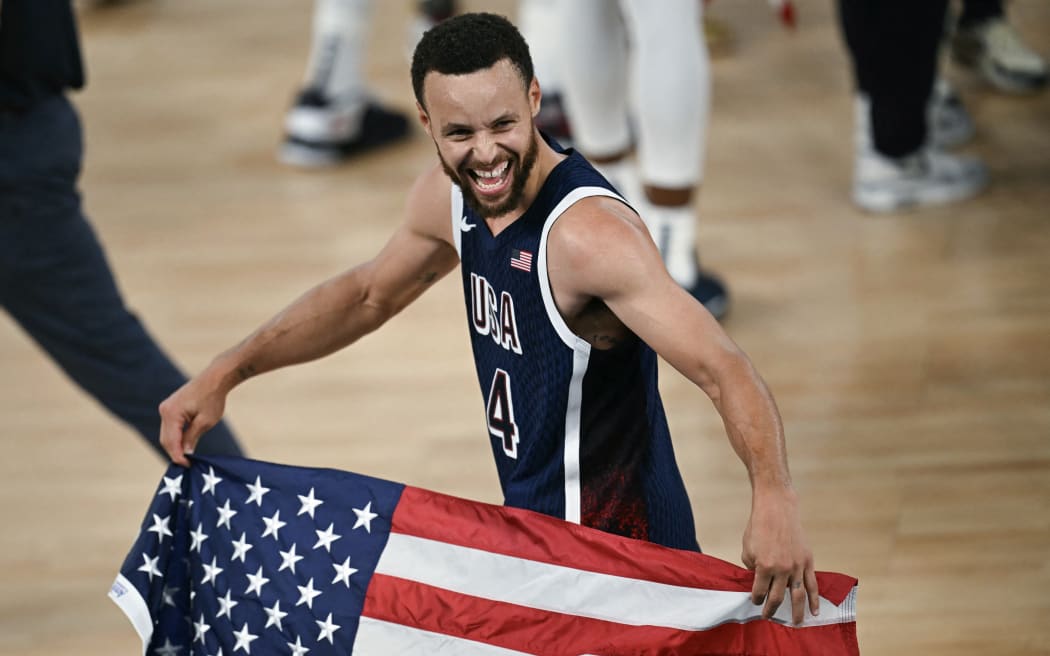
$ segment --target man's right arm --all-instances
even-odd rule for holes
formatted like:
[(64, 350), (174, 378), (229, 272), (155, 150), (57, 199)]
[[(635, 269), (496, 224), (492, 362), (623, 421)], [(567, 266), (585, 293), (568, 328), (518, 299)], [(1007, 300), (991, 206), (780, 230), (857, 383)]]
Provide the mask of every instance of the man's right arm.
[(190, 453), (201, 435), (220, 420), (224, 411), (226, 397), (235, 386), (251, 377), (274, 369), (320, 358), (347, 346), (376, 329), (421, 295), (427, 288), (454, 268), (458, 259), (452, 240), (448, 179), (436, 167), (418, 179), (409, 194), (406, 219), (375, 258), (321, 283), (307, 292), (234, 347), (221, 354), (203, 371), (165, 400), (159, 407), (162, 421), (160, 441), (174, 463), (189, 465), (184, 453)]

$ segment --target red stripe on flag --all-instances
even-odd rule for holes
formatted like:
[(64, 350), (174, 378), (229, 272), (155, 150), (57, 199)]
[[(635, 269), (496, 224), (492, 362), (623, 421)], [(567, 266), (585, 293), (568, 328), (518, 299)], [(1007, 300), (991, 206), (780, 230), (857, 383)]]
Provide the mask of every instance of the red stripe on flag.
[[(718, 559), (694, 552), (670, 549), (650, 543), (629, 539), (573, 524), (534, 512), (462, 499), (406, 485), (392, 519), (392, 531), (400, 533), (541, 562), (572, 566), (577, 569), (674, 585), (728, 591), (751, 591), (754, 579), (753, 572)], [(855, 578), (832, 572), (817, 572), (819, 594), (837, 605), (843, 601), (857, 583)], [(573, 534), (574, 540), (565, 540), (568, 531)]]
[(652, 626), (635, 626), (559, 613), (479, 598), (391, 576), (375, 574), (370, 582), (362, 614), (371, 618), (514, 650), (547, 655), (598, 654), (602, 656), (637, 656), (647, 654), (681, 654), (717, 656), (792, 654), (827, 654), (837, 656), (860, 656), (852, 646), (856, 644), (855, 622), (802, 628), (793, 628), (762, 620), (743, 623), (727, 623), (705, 631), (691, 631)]

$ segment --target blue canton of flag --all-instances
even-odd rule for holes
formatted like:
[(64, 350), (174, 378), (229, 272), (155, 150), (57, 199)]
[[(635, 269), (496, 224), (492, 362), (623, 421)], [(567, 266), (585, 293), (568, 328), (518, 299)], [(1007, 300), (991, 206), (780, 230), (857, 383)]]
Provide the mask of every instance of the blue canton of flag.
[[(369, 581), (389, 533), (389, 519), (403, 489), (403, 485), (330, 470), (312, 470), (248, 461), (250, 468), (234, 466), (236, 461), (217, 457), (187, 469), (171, 465), (149, 509), (140, 534), (109, 593), (125, 611), (146, 645), (146, 653), (160, 656), (240, 654), (350, 653)], [(239, 477), (237, 471), (250, 471), (249, 477)]]

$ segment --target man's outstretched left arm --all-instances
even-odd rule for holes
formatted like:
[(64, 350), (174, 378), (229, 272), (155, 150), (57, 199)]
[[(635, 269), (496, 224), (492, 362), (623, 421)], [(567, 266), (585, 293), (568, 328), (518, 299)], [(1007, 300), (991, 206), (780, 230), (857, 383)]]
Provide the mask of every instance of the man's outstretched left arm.
[(791, 599), (793, 621), (802, 622), (807, 600), (812, 614), (820, 608), (813, 556), (802, 529), (798, 498), (789, 474), (782, 421), (773, 396), (745, 353), (735, 344), (705, 308), (671, 279), (648, 232), (636, 215), (617, 201), (596, 197), (579, 202), (554, 226), (547, 245), (551, 285), (562, 302), (571, 303), (574, 297), (598, 297), (633, 332), (706, 393), (722, 417), (730, 443), (746, 467), (752, 487), (752, 511), (743, 539), (743, 563), (756, 572), (752, 596), (755, 604), (764, 604), (763, 617), (772, 617), (787, 595)]

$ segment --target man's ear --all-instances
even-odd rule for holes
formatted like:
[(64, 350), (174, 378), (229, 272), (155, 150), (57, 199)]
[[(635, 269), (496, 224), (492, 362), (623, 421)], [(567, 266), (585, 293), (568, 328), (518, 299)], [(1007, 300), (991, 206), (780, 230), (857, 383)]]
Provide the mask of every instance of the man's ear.
[(531, 112), (533, 119), (537, 116), (539, 112), (542, 98), (542, 93), (537, 79), (534, 76), (528, 88), (528, 94)]
[(416, 104), (417, 113), (419, 120), (427, 135), (433, 138), (429, 116), (425, 108), (417, 101)]

